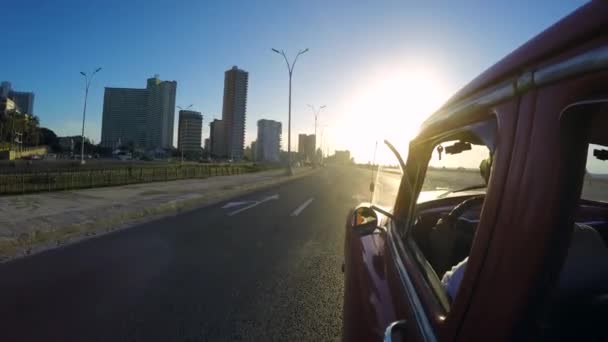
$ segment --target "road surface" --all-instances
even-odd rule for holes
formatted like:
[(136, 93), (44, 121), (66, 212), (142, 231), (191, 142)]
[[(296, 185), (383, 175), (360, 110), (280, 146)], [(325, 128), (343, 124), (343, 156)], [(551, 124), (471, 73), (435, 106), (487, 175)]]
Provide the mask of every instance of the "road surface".
[(276, 187), (175, 216), (169, 217), (104, 236), (0, 265), (0, 334), (2, 341), (208, 341), (239, 340), (324, 341), (341, 339), (343, 280), (341, 270), (345, 218), (348, 208), (360, 201), (368, 200), (369, 171), (346, 167), (327, 167), (313, 174)]

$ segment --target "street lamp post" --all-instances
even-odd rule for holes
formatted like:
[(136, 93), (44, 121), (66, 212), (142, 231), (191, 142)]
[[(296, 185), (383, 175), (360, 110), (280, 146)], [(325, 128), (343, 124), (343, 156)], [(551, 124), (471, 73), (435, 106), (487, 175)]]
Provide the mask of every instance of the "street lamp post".
[(317, 127), (318, 117), (321, 110), (327, 106), (325, 105), (323, 105), (316, 109), (315, 108), (313, 105), (308, 104), (307, 106), (313, 111), (315, 122), (315, 152), (316, 154), (317, 145), (316, 147), (317, 135)]
[(102, 69), (101, 67), (100, 67), (91, 73), (90, 77), (84, 72), (79, 72), (84, 76), (85, 80), (85, 95), (83, 113), (82, 127), (81, 136), (81, 164), (85, 164), (84, 155), (84, 134), (85, 122), (87, 102), (89, 87), (94, 75)]
[(321, 125), (320, 128), (320, 138), (319, 149), (321, 150), (322, 158), (322, 159), (324, 158), (323, 153), (323, 146), (324, 128), (325, 128), (329, 127), (326, 125)]
[(287, 65), (288, 69), (289, 77), (289, 88), (288, 111), (288, 171), (288, 175), (293, 175), (291, 155), (291, 92), (292, 76), (293, 70), (299, 56), (307, 52), (309, 49), (300, 50), (296, 56), (291, 64), (290, 64), (284, 51), (282, 50), (280, 51), (276, 49), (272, 48), (272, 51), (283, 56)]

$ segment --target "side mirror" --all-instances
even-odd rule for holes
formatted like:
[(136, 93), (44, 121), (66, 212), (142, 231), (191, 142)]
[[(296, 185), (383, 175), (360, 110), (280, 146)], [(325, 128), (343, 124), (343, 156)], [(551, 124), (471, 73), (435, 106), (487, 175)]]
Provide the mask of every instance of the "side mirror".
[(355, 209), (353, 213), (352, 224), (352, 229), (362, 235), (367, 235), (373, 233), (377, 228), (378, 220), (378, 216), (372, 208), (363, 206)]
[(374, 192), (375, 188), (375, 183), (373, 182), (371, 182), (369, 186), (369, 190), (372, 194)]

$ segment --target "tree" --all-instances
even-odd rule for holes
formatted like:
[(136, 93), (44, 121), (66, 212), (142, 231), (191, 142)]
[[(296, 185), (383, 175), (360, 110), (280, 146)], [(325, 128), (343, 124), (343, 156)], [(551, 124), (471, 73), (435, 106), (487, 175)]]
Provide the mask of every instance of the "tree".
[(60, 151), (59, 140), (56, 134), (50, 129), (45, 127), (41, 127), (39, 130), (40, 144), (49, 146), (49, 148), (53, 151), (58, 152)]
[(20, 141), (24, 146), (34, 146), (40, 144), (39, 125), (39, 118), (34, 115), (24, 114), (17, 111), (11, 111), (0, 117), (0, 142), (3, 142), (11, 144), (15, 142), (18, 133), (21, 137)]

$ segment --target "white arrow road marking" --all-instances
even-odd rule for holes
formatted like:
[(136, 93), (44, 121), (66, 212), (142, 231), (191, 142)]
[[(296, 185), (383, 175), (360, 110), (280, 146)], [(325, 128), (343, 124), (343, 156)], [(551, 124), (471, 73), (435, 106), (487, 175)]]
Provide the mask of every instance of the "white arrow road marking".
[(314, 198), (310, 198), (297, 208), (291, 215), (292, 216), (297, 216), (312, 202)]
[(267, 197), (259, 201), (257, 201), (249, 205), (229, 213), (228, 216), (232, 216), (237, 214), (243, 211), (247, 210), (263, 203), (271, 200), (275, 200), (279, 199), (279, 195), (277, 194), (275, 194), (275, 195)]
[(237, 202), (230, 202), (226, 204), (222, 207), (222, 209), (226, 209), (234, 207), (239, 206), (256, 202), (257, 201), (241, 201)]

